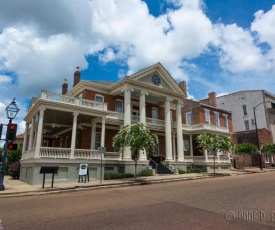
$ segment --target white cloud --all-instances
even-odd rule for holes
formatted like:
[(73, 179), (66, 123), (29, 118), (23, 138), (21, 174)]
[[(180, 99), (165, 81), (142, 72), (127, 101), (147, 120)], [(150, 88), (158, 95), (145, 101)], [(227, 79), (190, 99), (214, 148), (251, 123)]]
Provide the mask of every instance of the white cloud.
[(266, 68), (265, 63), (265, 59), (262, 53), (260, 48), (255, 46), (253, 37), (250, 32), (239, 27), (235, 24), (230, 25), (218, 25), (218, 28), (221, 32), (221, 36), (220, 45), (222, 52), (220, 58), (220, 62), (222, 67), (234, 73), (244, 72), (251, 71), (261, 71)]
[[(199, 66), (192, 64), (193, 59), (210, 52), (210, 48), (218, 48), (221, 52), (212, 55), (218, 55), (221, 68), (235, 74), (258, 73), (265, 77), (266, 71), (274, 70), (275, 51), (274, 47), (275, 39), (273, 26), (275, 19), (275, 6), (269, 11), (265, 13), (260, 11), (255, 14), (255, 19), (251, 26), (251, 30), (241, 28), (236, 25), (213, 24), (203, 11), (205, 6), (203, 0), (166, 0), (177, 7), (168, 9), (167, 12), (157, 17), (150, 15), (146, 2), (139, 0), (80, 0), (76, 2), (72, 0), (50, 0), (37, 4), (37, 0), (29, 0), (27, 5), (20, 0), (5, 1), (1, 4), (0, 13), (0, 81), (2, 85), (0, 95), (3, 99), (8, 101), (15, 97), (19, 99), (38, 95), (41, 89), (60, 92), (64, 77), (68, 79), (70, 87), (72, 83), (72, 76), (76, 65), (84, 69), (88, 66), (85, 56), (92, 55), (97, 55), (100, 61), (105, 64), (111, 62), (123, 64), (125, 68), (119, 70), (118, 77), (129, 75), (149, 65), (161, 62), (176, 80), (189, 80), (194, 76), (206, 86), (211, 85), (211, 90), (216, 89), (223, 93), (224, 87), (217, 81), (207, 79), (203, 76), (195, 76), (200, 74)], [(271, 48), (266, 52), (264, 52), (260, 43), (266, 43)], [(12, 77), (6, 75), (13, 72)]]
[(5, 83), (9, 83), (13, 80), (12, 79), (10, 76), (4, 75), (0, 75), (0, 84)]

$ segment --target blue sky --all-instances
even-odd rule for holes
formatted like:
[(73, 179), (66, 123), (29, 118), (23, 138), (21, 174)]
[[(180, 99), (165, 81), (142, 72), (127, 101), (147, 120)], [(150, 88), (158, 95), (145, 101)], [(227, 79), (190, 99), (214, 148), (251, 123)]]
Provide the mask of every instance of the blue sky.
[(75, 67), (80, 66), (83, 80), (117, 80), (156, 63), (160, 61), (177, 82), (187, 80), (189, 97), (197, 99), (205, 98), (209, 92), (215, 91), (217, 95), (221, 95), (247, 89), (264, 89), (274, 94), (275, 72), (275, 0), (144, 0), (81, 0), (77, 1), (69, 0), (50, 0), (37, 3), (37, 0), (2, 1), (0, 11), (0, 81), (1, 85), (0, 96), (0, 122), (5, 123), (4, 109), (15, 96), (21, 109), (18, 118), (22, 132), (24, 127), (22, 120), (25, 116), (29, 101), (32, 96), (38, 96), (42, 89), (60, 93), (63, 80), (67, 78), (71, 89)]

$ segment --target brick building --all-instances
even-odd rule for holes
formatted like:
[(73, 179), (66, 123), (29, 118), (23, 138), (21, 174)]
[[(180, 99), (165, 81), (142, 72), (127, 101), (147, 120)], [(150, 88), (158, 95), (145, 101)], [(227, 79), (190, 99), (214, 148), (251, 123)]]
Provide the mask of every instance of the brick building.
[[(104, 171), (121, 172), (134, 172), (134, 163), (131, 159), (131, 151), (127, 148), (123, 151), (116, 149), (112, 146), (112, 141), (117, 132), (126, 125), (137, 122), (143, 123), (158, 136), (158, 143), (154, 152), (141, 154), (138, 163), (138, 170), (148, 168), (150, 161), (160, 162), (172, 171), (175, 167), (183, 169), (195, 166), (209, 168), (213, 167), (213, 156), (208, 156), (207, 152), (199, 150), (196, 146), (196, 135), (205, 132), (212, 132), (229, 137), (232, 125), (230, 112), (217, 108), (215, 102), (216, 98), (213, 92), (206, 101), (198, 102), (187, 99), (185, 82), (177, 83), (159, 62), (154, 65), (136, 73), (117, 82), (103, 81), (89, 81), (81, 80), (81, 74), (78, 68), (74, 74), (74, 86), (69, 92), (66, 79), (62, 86), (62, 95), (41, 90), (40, 96), (32, 99), (25, 119), (26, 125), (22, 159), (20, 179), (31, 184), (40, 184), (43, 176), (38, 174), (40, 167), (46, 165), (59, 166), (59, 172), (56, 181), (76, 181), (78, 173), (79, 164), (84, 162), (89, 164), (90, 179), (99, 179), (100, 169), (100, 155), (97, 149), (101, 146), (106, 146), (104, 157)], [(230, 168), (230, 160), (228, 154), (219, 153), (217, 157), (217, 168)]]
[[(275, 95), (271, 94), (271, 93), (264, 90), (243, 90), (245, 91), (240, 91), (230, 94), (218, 97), (217, 100), (217, 104), (219, 108), (227, 109), (232, 112), (233, 127), (234, 135), (234, 139), (235, 143), (239, 143), (248, 142), (257, 145), (261, 146), (265, 143), (271, 143), (275, 141)], [(274, 160), (273, 156), (262, 156), (263, 167), (269, 167), (274, 164)], [(253, 155), (252, 159), (248, 160), (246, 166), (260, 166), (260, 159), (258, 155)], [(257, 121), (258, 137), (258, 141), (257, 143), (256, 126)]]

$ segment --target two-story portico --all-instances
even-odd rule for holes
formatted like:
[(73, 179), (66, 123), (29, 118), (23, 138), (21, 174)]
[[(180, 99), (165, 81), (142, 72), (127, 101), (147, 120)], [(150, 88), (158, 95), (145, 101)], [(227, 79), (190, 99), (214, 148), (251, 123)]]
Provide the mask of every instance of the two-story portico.
[[(184, 134), (201, 128), (199, 127), (183, 125), (182, 109), (184, 105), (183, 100), (187, 95), (159, 62), (152, 66), (117, 82), (99, 81), (88, 81), (80, 80), (80, 73), (78, 68), (74, 75), (74, 87), (68, 93), (66, 80), (62, 87), (62, 95), (41, 90), (40, 96), (32, 100), (27, 114), (25, 118), (26, 124), (25, 136), (21, 164), (21, 172), (20, 179), (32, 184), (39, 184), (43, 178), (39, 173), (40, 167), (46, 165), (59, 165), (59, 172), (56, 181), (76, 181), (79, 163), (89, 163), (90, 177), (98, 180), (100, 172), (100, 155), (97, 149), (101, 146), (106, 146), (103, 162), (105, 171), (122, 172), (133, 172), (134, 166), (129, 147), (122, 152), (112, 146), (112, 141), (117, 132), (124, 126), (136, 122), (143, 123), (158, 135), (158, 144), (155, 151), (151, 153), (141, 153), (138, 165), (139, 170), (148, 167), (149, 159), (158, 158), (168, 167), (176, 165), (180, 168), (190, 167), (197, 159), (185, 158)], [(204, 158), (202, 162), (207, 163), (211, 161)], [(229, 135), (228, 130), (224, 135)], [(228, 166), (228, 157), (226, 162)]]

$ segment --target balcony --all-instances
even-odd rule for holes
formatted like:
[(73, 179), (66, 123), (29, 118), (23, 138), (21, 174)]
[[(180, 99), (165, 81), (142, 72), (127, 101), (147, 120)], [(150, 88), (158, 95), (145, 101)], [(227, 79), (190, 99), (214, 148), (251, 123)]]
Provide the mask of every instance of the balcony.
[(228, 128), (212, 125), (207, 124), (203, 124), (187, 125), (183, 124), (183, 126), (182, 124), (183, 130), (191, 132), (202, 131), (218, 132), (221, 133), (229, 133), (229, 129)]
[(90, 100), (83, 99), (75, 97), (63, 95), (45, 91), (41, 91), (41, 93), (37, 99), (32, 102), (30, 108), (34, 105), (37, 100), (43, 100), (48, 101), (65, 104), (78, 106), (90, 108), (94, 109), (99, 110), (107, 111), (107, 103), (103, 103)]

